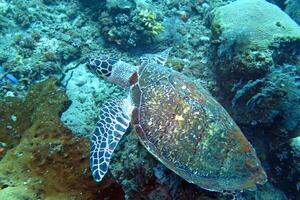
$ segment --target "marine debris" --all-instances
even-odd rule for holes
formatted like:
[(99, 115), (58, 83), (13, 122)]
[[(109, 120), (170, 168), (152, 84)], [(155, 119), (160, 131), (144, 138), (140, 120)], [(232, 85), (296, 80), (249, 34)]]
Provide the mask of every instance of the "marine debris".
[(6, 72), (4, 70), (2, 66), (0, 66), (0, 83), (3, 81), (7, 80), (13, 84), (18, 84), (18, 82), (17, 78), (13, 76), (13, 75)]

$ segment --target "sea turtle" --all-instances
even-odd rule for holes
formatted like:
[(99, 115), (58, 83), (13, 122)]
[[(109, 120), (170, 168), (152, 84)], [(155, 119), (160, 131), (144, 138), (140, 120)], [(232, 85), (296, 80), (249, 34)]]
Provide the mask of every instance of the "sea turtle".
[(109, 165), (112, 154), (121, 138), (129, 127), (133, 127), (144, 147), (164, 165), (189, 182), (211, 191), (241, 191), (245, 189), (255, 189), (257, 184), (264, 184), (267, 179), (266, 174), (253, 148), (234, 121), (220, 104), (212, 97), (210, 93), (192, 79), (165, 66), (170, 48), (155, 54), (146, 54), (140, 58), (141, 66), (135, 66), (122, 61), (111, 58), (106, 55), (90, 58), (88, 62), (89, 69), (98, 76), (111, 83), (117, 84), (128, 89), (128, 96), (123, 99), (111, 99), (103, 104), (97, 117), (96, 128), (91, 138), (90, 157), (90, 167), (92, 175), (95, 181), (100, 182), (108, 170)]

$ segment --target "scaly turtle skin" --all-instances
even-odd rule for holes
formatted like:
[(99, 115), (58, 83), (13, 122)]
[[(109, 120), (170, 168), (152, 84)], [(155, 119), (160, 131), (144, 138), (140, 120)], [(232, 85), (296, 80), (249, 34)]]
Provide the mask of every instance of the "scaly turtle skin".
[(266, 175), (254, 150), (239, 128), (221, 105), (200, 85), (193, 80), (173, 70), (163, 66), (169, 53), (169, 49), (157, 54), (147, 54), (141, 58), (142, 64), (139, 68), (120, 61), (111, 60), (107, 57), (101, 57), (90, 60), (89, 67), (95, 72), (110, 68), (108, 77), (106, 71), (97, 75), (107, 80), (125, 87), (130, 87), (128, 97), (123, 100), (112, 100), (104, 103), (99, 114), (97, 126), (92, 138), (91, 153), (91, 169), (95, 180), (100, 182), (107, 171), (112, 152), (130, 124), (135, 128), (141, 142), (148, 151), (167, 167), (189, 182), (211, 191), (241, 191), (247, 189), (255, 189), (257, 184), (264, 184), (267, 180)]

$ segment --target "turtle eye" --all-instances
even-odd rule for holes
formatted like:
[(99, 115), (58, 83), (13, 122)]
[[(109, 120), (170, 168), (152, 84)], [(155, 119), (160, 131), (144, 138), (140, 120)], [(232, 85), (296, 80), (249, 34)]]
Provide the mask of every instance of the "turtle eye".
[(116, 60), (108, 58), (110, 57), (105, 56), (101, 56), (96, 58), (91, 58), (88, 62), (88, 66), (90, 70), (98, 76), (102, 78), (109, 77), (111, 74), (113, 67), (113, 65), (118, 61)]

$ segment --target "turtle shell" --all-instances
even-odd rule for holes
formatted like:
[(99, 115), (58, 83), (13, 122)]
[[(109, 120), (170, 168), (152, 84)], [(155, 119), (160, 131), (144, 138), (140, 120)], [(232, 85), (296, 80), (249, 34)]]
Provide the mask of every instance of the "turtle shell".
[(210, 94), (207, 90), (184, 75), (167, 68), (150, 62), (146, 67), (140, 69), (138, 73), (138, 80), (131, 90), (132, 99), (135, 107), (132, 116), (132, 122), (141, 141), (145, 148), (167, 167), (189, 182), (196, 184), (201, 187), (213, 191), (240, 191), (246, 189), (255, 189), (257, 184), (262, 184), (266, 182), (267, 178), (259, 160), (256, 155), (255, 151), (236, 124), (226, 111)]

